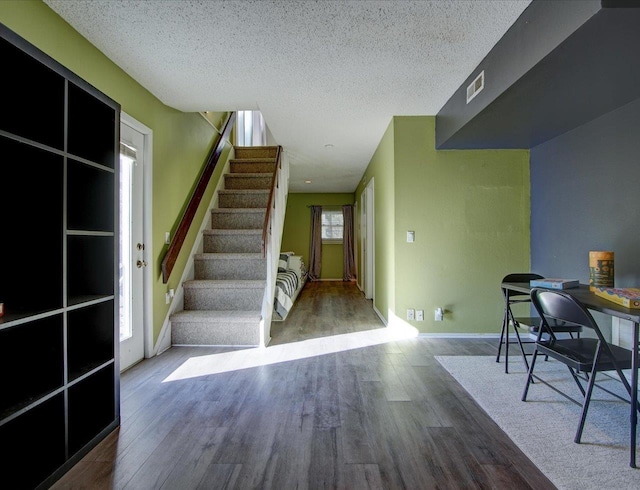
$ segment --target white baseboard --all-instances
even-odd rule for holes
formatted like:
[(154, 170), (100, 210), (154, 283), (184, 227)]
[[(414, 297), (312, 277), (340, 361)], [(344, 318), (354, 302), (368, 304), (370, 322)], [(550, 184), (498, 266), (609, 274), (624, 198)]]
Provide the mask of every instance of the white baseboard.
[(419, 333), (417, 337), (432, 338), (498, 338), (501, 336), (498, 334), (462, 333)]
[[(500, 333), (419, 333), (417, 337), (434, 338), (469, 338), (500, 339)], [(517, 341), (515, 334), (510, 334), (509, 339), (515, 341)]]
[(373, 308), (374, 311), (386, 327), (388, 327), (388, 322), (381, 313), (376, 307), (374, 303)]

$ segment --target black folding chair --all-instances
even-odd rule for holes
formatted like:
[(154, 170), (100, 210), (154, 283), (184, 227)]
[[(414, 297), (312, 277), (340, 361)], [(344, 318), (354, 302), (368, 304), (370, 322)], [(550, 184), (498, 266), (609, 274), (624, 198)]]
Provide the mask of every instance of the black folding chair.
[[(523, 344), (534, 342), (530, 341), (523, 341), (520, 335), (519, 331), (522, 325), (527, 326), (529, 333), (537, 334), (542, 319), (535, 317), (515, 317), (510, 307), (515, 304), (526, 303), (531, 303), (530, 295), (528, 294), (503, 288), (501, 288), (505, 302), (500, 339), (496, 358), (496, 362), (500, 361), (502, 347), (503, 343), (505, 347), (505, 373), (508, 373), (509, 345), (513, 342), (509, 342), (510, 328), (512, 325), (527, 371), (529, 366)], [(528, 284), (531, 280), (544, 278), (543, 276), (533, 273), (514, 273), (506, 275), (503, 279), (501, 283), (524, 283)], [(566, 322), (552, 321), (550, 325), (556, 333), (568, 333), (572, 338), (575, 333), (579, 337), (582, 327), (580, 326), (567, 324)]]
[[(574, 442), (580, 442), (597, 373), (603, 371), (615, 371), (631, 397), (631, 388), (627, 379), (622, 370), (632, 368), (632, 351), (609, 343), (604, 338), (597, 324), (585, 306), (567, 292), (534, 288), (531, 291), (531, 300), (542, 320), (541, 328), (539, 329), (525, 387), (522, 396), (522, 401), (526, 401), (529, 388), (533, 380), (537, 355), (543, 354), (565, 364), (583, 396), (582, 403), (537, 376), (535, 378), (570, 400), (583, 407)], [(549, 328), (549, 323), (558, 320), (581, 326), (595, 333), (595, 338), (582, 338), (559, 339), (555, 337), (553, 328)], [(629, 401), (604, 388), (600, 388), (628, 403)], [(585, 390), (581, 380), (588, 382)]]

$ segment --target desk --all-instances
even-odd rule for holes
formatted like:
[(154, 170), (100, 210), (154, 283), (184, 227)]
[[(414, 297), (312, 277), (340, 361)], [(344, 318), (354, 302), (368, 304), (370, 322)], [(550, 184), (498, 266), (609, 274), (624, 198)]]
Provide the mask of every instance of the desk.
[[(631, 388), (632, 394), (631, 399), (630, 422), (630, 466), (636, 468), (636, 444), (638, 396), (638, 347), (640, 324), (640, 310), (636, 309), (630, 309), (614, 303), (598, 296), (591, 292), (588, 285), (580, 284), (578, 288), (572, 288), (563, 290), (578, 300), (590, 310), (596, 311), (633, 322), (633, 336), (632, 345), (634, 346), (632, 358), (631, 383)], [(502, 288), (522, 293), (529, 294), (531, 290), (529, 283), (511, 283), (503, 282), (501, 285)]]

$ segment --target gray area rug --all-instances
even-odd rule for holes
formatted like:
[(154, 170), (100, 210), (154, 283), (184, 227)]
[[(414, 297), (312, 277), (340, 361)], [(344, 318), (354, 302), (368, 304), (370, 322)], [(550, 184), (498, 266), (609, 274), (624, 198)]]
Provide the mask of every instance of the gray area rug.
[[(509, 363), (510, 373), (505, 374), (503, 362), (495, 363), (495, 356), (437, 356), (436, 358), (529, 458), (560, 489), (640, 489), (640, 470), (629, 467), (629, 405), (595, 387), (580, 445), (573, 442), (582, 408), (567, 400), (542, 383), (537, 382), (530, 387), (527, 403), (520, 400), (526, 379), (526, 372), (523, 362), (515, 359)], [(565, 365), (552, 360), (546, 361), (539, 357), (535, 370), (542, 378), (575, 398), (580, 399), (581, 395)], [(626, 393), (620, 382), (598, 374), (597, 382), (608, 389), (621, 394)], [(640, 466), (640, 446), (637, 451)]]

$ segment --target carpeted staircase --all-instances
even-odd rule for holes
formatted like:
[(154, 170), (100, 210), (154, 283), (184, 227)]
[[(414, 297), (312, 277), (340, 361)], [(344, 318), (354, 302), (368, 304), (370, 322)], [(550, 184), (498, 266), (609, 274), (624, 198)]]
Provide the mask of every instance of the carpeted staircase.
[(224, 175), (224, 189), (218, 190), (218, 206), (211, 211), (211, 228), (204, 230), (203, 243), (203, 253), (194, 255), (195, 278), (184, 283), (184, 310), (171, 314), (172, 345), (259, 345), (261, 312), (266, 283), (267, 266), (262, 251), (262, 230), (269, 197), (272, 176), (275, 169), (277, 147), (235, 147), (235, 158), (230, 163), (230, 172)]

